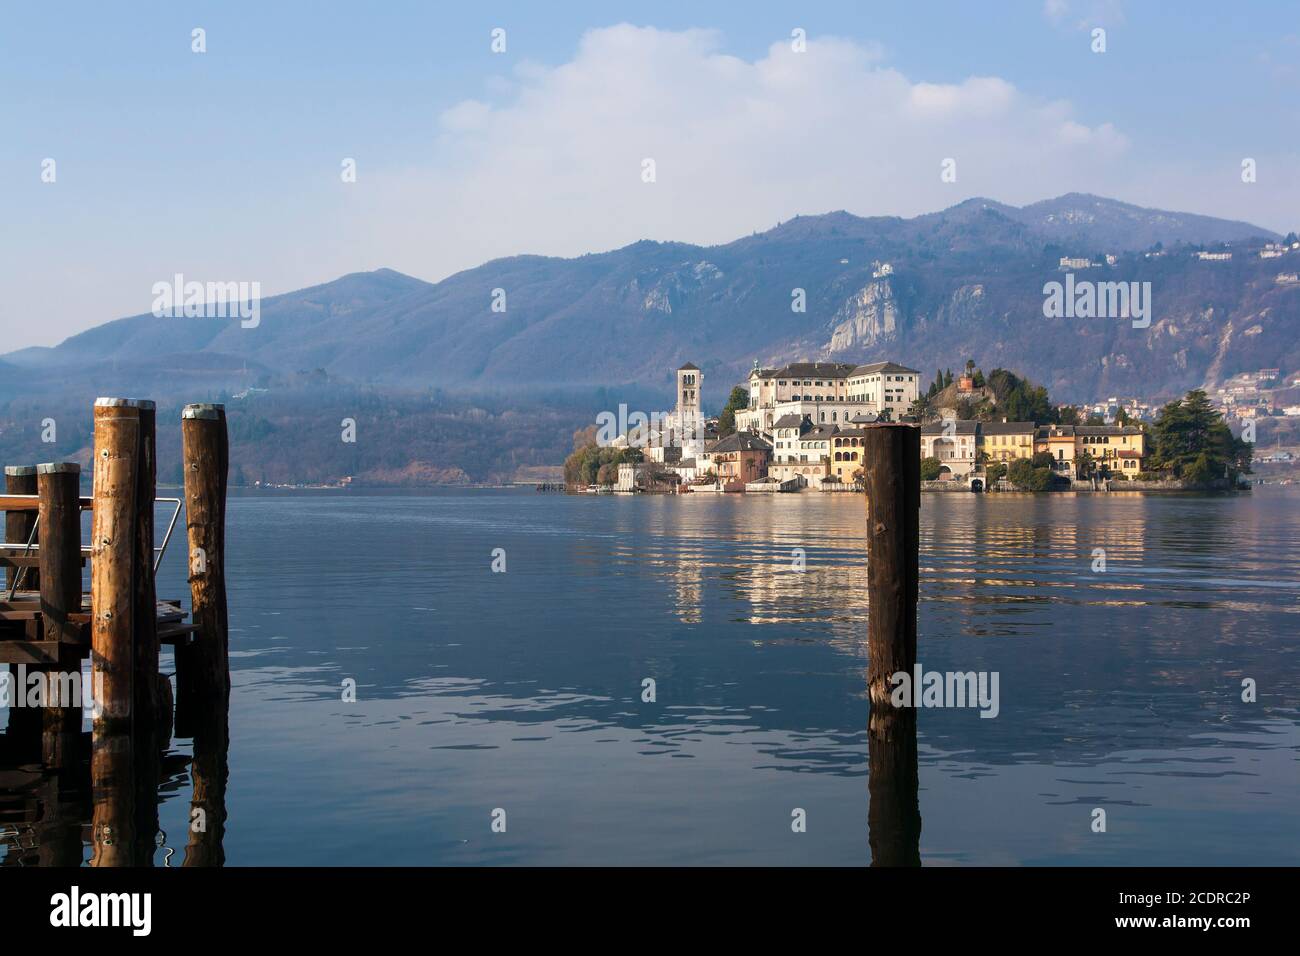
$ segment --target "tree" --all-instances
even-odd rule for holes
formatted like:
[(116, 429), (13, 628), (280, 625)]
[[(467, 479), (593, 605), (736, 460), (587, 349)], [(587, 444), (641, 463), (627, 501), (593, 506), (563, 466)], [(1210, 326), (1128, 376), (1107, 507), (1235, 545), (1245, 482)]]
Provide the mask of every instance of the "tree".
[(1057, 423), (1064, 425), (1076, 425), (1081, 424), (1078, 409), (1073, 406), (1059, 406), (1057, 410)]
[(913, 401), (909, 407), (907, 414), (919, 421), (924, 421), (928, 415), (930, 410), (929, 402), (927, 397), (918, 395)]
[(1032, 491), (1047, 491), (1052, 487), (1053, 479), (1050, 467), (1036, 467), (1032, 460), (1022, 459), (1017, 459), (1009, 466), (1007, 476), (1014, 486), (1019, 490)]
[(1044, 451), (1034, 453), (1031, 460), (1031, 465), (1036, 468), (1046, 468), (1050, 469), (1054, 464), (1054, 460), (1050, 452)]
[(985, 469), (987, 482), (991, 485), (999, 480), (1007, 474), (1008, 469), (1006, 464), (1002, 462), (992, 462), (987, 465)]
[(1083, 450), (1075, 457), (1075, 465), (1078, 475), (1082, 478), (1091, 478), (1096, 462), (1092, 454), (1088, 450)]
[(937, 480), (940, 475), (942, 466), (938, 458), (930, 457), (921, 459), (920, 468), (920, 476), (922, 481), (930, 481)]
[(1128, 426), (1132, 421), (1124, 408), (1120, 407), (1117, 412), (1115, 418), (1116, 425), (1124, 426)]
[(1253, 446), (1233, 436), (1222, 416), (1214, 409), (1204, 390), (1190, 390), (1183, 399), (1168, 403), (1159, 412), (1151, 432), (1154, 445), (1151, 461), (1151, 468), (1171, 473), (1174, 477), (1202, 484), (1219, 479), (1235, 480), (1238, 474), (1249, 473)]
[(718, 431), (719, 437), (725, 437), (736, 432), (735, 419), (735, 412), (748, 407), (749, 399), (748, 390), (742, 386), (734, 386), (730, 394), (728, 400), (721, 412), (719, 418)]
[(1085, 423), (1088, 426), (1103, 426), (1105, 423), (1103, 416), (1096, 414), (1089, 414)]

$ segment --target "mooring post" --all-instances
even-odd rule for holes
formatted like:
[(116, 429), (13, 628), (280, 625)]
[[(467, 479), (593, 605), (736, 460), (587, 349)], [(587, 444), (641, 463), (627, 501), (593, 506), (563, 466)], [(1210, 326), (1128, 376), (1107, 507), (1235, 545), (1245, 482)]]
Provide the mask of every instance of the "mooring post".
[(116, 398), (98, 398), (96, 408), (119, 407), (136, 409), (139, 422), (139, 438), (137, 446), (135, 556), (133, 615), (134, 647), (133, 651), (134, 721), (138, 726), (153, 727), (159, 716), (159, 644), (157, 630), (156, 591), (154, 570), (154, 531), (156, 484), (156, 407), (154, 401)]
[[(24, 544), (30, 540), (30, 535), (37, 522), (37, 511), (6, 511), (4, 534), (4, 542), (10, 544)], [(37, 475), (35, 466), (5, 466), (5, 487), (7, 493), (17, 495), (37, 495)], [(28, 568), (21, 579), (25, 590), (39, 590), (39, 572), (34, 568)], [(12, 567), (7, 569), (5, 580), (6, 589), (12, 588), (20, 568)]]
[(39, 576), (43, 640), (58, 642), (55, 664), (40, 668), (47, 683), (47, 705), (42, 712), (42, 747), (44, 756), (52, 760), (57, 752), (66, 745), (65, 736), (80, 733), (82, 715), (80, 699), (56, 701), (73, 687), (72, 674), (80, 675), (82, 655), (81, 628), (71, 617), (82, 610), (82, 572), (80, 486), (80, 465), (71, 461), (36, 465), (36, 490), (39, 497)]
[(182, 411), (182, 456), (193, 624), (198, 628), (192, 643), (177, 646), (177, 735), (188, 737), (202, 711), (228, 707), (230, 687), (228, 655), (228, 621), (224, 571), (226, 494), (229, 463), (228, 436), (224, 406), (211, 404), (191, 404)]
[(39, 577), (44, 640), (77, 645), (79, 641), (80, 628), (70, 617), (82, 610), (82, 574), (80, 491), (80, 465), (74, 462), (55, 462), (36, 465), (37, 493), (39, 497)]
[(894, 674), (912, 674), (916, 663), (917, 616), (919, 565), (920, 429), (906, 424), (876, 424), (865, 427), (864, 460), (868, 542), (868, 685), (870, 702), (869, 729), (869, 827), (873, 866), (920, 866), (919, 843), (921, 824), (917, 795), (918, 787), (916, 712), (909, 697), (905, 709), (895, 708), (891, 701)]
[(865, 426), (864, 457), (868, 543), (868, 682), (871, 705), (888, 707), (892, 688), (891, 677), (898, 672), (912, 673), (916, 658), (919, 547), (920, 465), (920, 428), (906, 424), (876, 424)]
[(130, 731), (133, 710), (135, 568), (137, 524), (136, 513), (140, 426), (139, 409), (123, 405), (97, 405), (94, 409), (94, 474), (92, 536), (92, 685), (100, 695), (95, 720), (95, 732)]

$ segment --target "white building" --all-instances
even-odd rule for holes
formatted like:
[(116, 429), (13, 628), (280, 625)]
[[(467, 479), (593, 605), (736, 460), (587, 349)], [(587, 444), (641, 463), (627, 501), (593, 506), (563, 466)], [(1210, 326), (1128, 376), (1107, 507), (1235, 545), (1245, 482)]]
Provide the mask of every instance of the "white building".
[(807, 417), (812, 424), (834, 426), (887, 416), (895, 420), (907, 412), (918, 393), (920, 372), (892, 363), (884, 362), (858, 366), (845, 363), (804, 362), (790, 364), (777, 369), (754, 368), (748, 377), (749, 405), (736, 413), (737, 429), (770, 434), (776, 421), (787, 416)]

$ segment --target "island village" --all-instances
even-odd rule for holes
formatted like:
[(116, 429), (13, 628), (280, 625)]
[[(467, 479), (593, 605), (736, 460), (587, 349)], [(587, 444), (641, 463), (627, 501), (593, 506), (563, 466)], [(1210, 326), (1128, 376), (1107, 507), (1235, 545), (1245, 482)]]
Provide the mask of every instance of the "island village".
[(957, 417), (966, 397), (977, 398), (984, 386), (972, 363), (941, 394), (959, 396), (950, 406), (929, 401), (929, 421), (918, 418), (921, 372), (889, 361), (861, 365), (825, 362), (796, 362), (777, 368), (754, 367), (739, 390), (747, 390), (749, 401), (731, 407), (734, 423), (704, 416), (702, 404), (703, 371), (690, 362), (676, 370), (676, 405), (671, 411), (644, 416), (619, 433), (611, 428), (599, 444), (624, 451), (627, 459), (602, 467), (599, 480), (583, 489), (592, 492), (734, 492), (861, 491), (863, 478), (864, 428), (876, 422), (916, 422), (920, 424), (923, 487), (929, 490), (978, 491), (1012, 487), (1006, 477), (1018, 460), (1049, 470), (1053, 486), (1097, 490), (1114, 481), (1132, 481), (1143, 475), (1148, 433), (1119, 409), (1118, 424), (1037, 424), (1033, 421), (986, 421)]

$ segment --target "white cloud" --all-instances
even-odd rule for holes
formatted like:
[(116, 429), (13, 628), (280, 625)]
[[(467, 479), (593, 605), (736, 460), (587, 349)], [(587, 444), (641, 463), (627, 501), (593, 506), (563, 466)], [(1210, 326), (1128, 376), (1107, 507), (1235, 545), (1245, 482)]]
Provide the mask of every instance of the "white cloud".
[[(494, 257), (524, 252), (571, 255), (615, 247), (644, 238), (721, 243), (794, 216), (843, 208), (855, 213), (912, 215), (942, 208), (975, 194), (1025, 203), (1072, 190), (1104, 189), (1104, 172), (1126, 153), (1127, 139), (1109, 124), (1087, 125), (1064, 102), (1038, 99), (999, 77), (972, 77), (955, 84), (916, 82), (880, 62), (879, 50), (837, 38), (810, 36), (806, 53), (795, 53), (784, 39), (753, 63), (726, 53), (715, 31), (670, 31), (621, 25), (585, 33), (573, 60), (547, 69), (531, 63), (515, 72), (508, 97), (492, 105), (475, 100), (459, 104), (440, 116), (436, 146), (427, 166), (378, 172), (368, 199), (353, 208), (386, 248), (405, 250), (385, 260), (397, 268), (436, 278)], [(957, 161), (958, 183), (940, 182), (941, 162), (949, 156)], [(641, 182), (644, 158), (656, 162), (657, 182)]]

